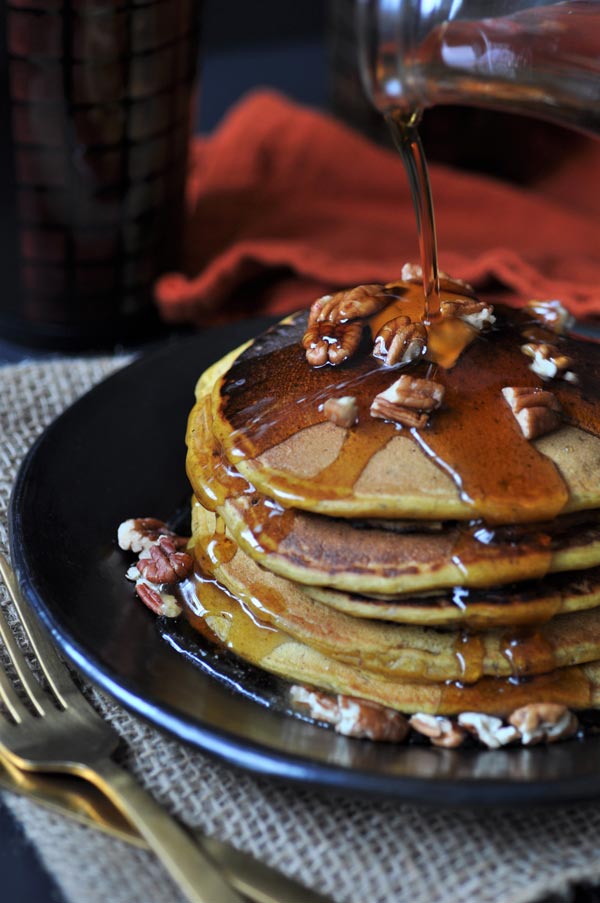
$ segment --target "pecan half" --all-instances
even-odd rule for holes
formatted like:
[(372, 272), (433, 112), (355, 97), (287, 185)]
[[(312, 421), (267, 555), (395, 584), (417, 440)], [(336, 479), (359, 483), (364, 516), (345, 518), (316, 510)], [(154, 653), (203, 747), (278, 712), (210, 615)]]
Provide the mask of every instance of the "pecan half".
[(519, 730), (513, 725), (504, 725), (500, 718), (476, 712), (466, 712), (458, 715), (458, 723), (488, 748), (497, 749), (519, 739)]
[(390, 299), (386, 294), (383, 286), (378, 284), (366, 284), (317, 299), (311, 307), (308, 324), (327, 322), (337, 324), (356, 319), (364, 319), (376, 313), (388, 304)]
[(546, 434), (556, 429), (560, 425), (562, 409), (559, 400), (550, 392), (538, 387), (506, 387), (501, 390), (503, 396), (509, 405), (525, 438), (531, 440)]
[(485, 302), (469, 298), (459, 298), (454, 300), (445, 300), (440, 303), (440, 312), (442, 317), (455, 317), (460, 319), (467, 323), (479, 331), (492, 326), (496, 319), (493, 313), (493, 306)]
[(290, 691), (290, 697), (293, 703), (307, 709), (310, 716), (318, 720), (331, 724), (337, 732), (346, 736), (388, 742), (402, 742), (409, 733), (408, 721), (401, 713), (367, 700), (341, 695), (334, 696), (294, 684)]
[(376, 336), (373, 351), (373, 356), (384, 361), (386, 365), (391, 366), (400, 363), (406, 363), (414, 360), (423, 355), (426, 349), (427, 333), (424, 323), (412, 323), (408, 316), (399, 316), (385, 323)]
[(338, 398), (331, 398), (326, 401), (323, 406), (323, 411), (326, 417), (337, 426), (348, 429), (355, 425), (358, 419), (358, 405), (354, 396), (346, 396)]
[(308, 363), (315, 367), (322, 366), (327, 363), (335, 365), (340, 364), (352, 355), (359, 346), (362, 333), (362, 324), (358, 322), (376, 313), (389, 303), (391, 297), (380, 284), (366, 284), (317, 299), (311, 307), (308, 320), (308, 326), (302, 341)]
[(442, 402), (445, 391), (444, 386), (429, 379), (422, 379), (403, 375), (385, 390), (377, 395), (371, 405), (370, 412), (371, 416), (381, 419), (392, 420), (406, 426), (421, 428), (427, 424), (430, 412), (439, 407)]
[(534, 317), (535, 319), (547, 329), (557, 334), (562, 335), (574, 326), (575, 319), (559, 300), (532, 300), (527, 303), (526, 308)]
[(410, 726), (417, 732), (429, 738), (433, 745), (446, 748), (455, 748), (463, 744), (466, 737), (466, 731), (456, 723), (450, 719), (442, 716), (435, 716), (423, 713), (417, 713), (409, 719)]
[(329, 322), (315, 322), (309, 325), (303, 337), (302, 344), (306, 352), (307, 362), (314, 367), (319, 367), (329, 363), (335, 366), (340, 364), (353, 355), (360, 343), (363, 329), (363, 324), (359, 322), (349, 322), (336, 324)]
[(177, 546), (171, 536), (161, 535), (156, 543), (142, 552), (137, 564), (137, 569), (146, 580), (154, 584), (168, 584), (183, 580), (190, 574), (193, 567), (193, 558), (189, 553), (178, 550)]
[(522, 743), (527, 746), (545, 742), (549, 743), (558, 741), (574, 735), (578, 729), (578, 721), (574, 713), (563, 705), (547, 703), (539, 703), (526, 705), (514, 711), (509, 718), (509, 723), (517, 729), (521, 736)]
[(117, 535), (118, 546), (123, 550), (137, 553), (148, 549), (157, 542), (160, 536), (170, 536), (178, 549), (187, 545), (188, 538), (176, 535), (162, 520), (154, 518), (136, 518), (124, 521), (119, 525)]
[(559, 377), (571, 382), (577, 382), (577, 376), (568, 369), (573, 361), (567, 356), (561, 353), (559, 348), (552, 344), (541, 342), (530, 342), (521, 346), (521, 350), (524, 354), (532, 359), (530, 369), (544, 379)]

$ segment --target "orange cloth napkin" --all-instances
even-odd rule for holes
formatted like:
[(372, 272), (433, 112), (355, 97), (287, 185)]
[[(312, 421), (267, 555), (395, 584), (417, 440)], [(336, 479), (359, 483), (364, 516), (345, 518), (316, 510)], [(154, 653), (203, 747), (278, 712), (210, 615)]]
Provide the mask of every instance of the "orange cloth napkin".
[[(261, 90), (242, 99), (210, 137), (194, 139), (188, 185), (188, 216), (183, 273), (165, 274), (154, 287), (160, 315), (168, 322), (202, 324), (227, 317), (244, 308), (249, 287), (261, 285), (260, 305), (244, 313), (283, 313), (305, 306), (325, 291), (366, 282), (386, 282), (398, 276), (403, 262), (419, 260), (415, 222), (409, 189), (402, 162), (395, 153), (382, 149), (327, 115), (296, 105), (276, 93)], [(495, 280), (516, 298), (559, 298), (580, 316), (600, 315), (600, 243), (597, 205), (589, 200), (599, 195), (600, 157), (593, 145), (582, 172), (577, 160), (555, 183), (547, 183), (535, 190), (505, 184), (490, 178), (432, 165), (431, 170), (441, 268), (482, 288)]]

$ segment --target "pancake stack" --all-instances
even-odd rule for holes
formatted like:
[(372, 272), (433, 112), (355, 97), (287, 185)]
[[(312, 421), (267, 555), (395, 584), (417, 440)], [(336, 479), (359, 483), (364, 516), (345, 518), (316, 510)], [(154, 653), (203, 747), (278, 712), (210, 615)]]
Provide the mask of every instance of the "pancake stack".
[(368, 701), (402, 713), (452, 717), (469, 711), (507, 719), (519, 707), (546, 702), (584, 710), (600, 704), (600, 358), (595, 345), (567, 337), (568, 315), (557, 302), (533, 303), (523, 310), (493, 309), (462, 283), (443, 278), (440, 309), (424, 324), (422, 287), (409, 270), (408, 277), (385, 286), (363, 286), (318, 300), (309, 311), (290, 317), (202, 374), (189, 420), (187, 470), (193, 489), (194, 592), (187, 598), (187, 616), (198, 629), (245, 660), (303, 687)]

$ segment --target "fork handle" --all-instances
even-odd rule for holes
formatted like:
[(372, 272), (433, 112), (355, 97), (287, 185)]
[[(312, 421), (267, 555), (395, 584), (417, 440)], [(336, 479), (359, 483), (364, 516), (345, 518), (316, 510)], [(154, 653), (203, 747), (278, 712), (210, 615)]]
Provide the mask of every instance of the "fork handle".
[(94, 763), (80, 775), (93, 783), (108, 796), (137, 829), (160, 860), (170, 875), (192, 903), (243, 903), (243, 898), (232, 888), (219, 871), (213, 860), (196, 845), (184, 829), (180, 827), (138, 783), (131, 775), (109, 758)]

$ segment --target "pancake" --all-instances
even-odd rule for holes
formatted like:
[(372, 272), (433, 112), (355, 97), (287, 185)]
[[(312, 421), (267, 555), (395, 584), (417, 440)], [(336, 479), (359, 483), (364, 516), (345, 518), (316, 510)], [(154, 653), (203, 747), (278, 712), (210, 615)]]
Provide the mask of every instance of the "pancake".
[(474, 634), (458, 631), (373, 622), (352, 618), (308, 597), (299, 585), (264, 570), (248, 556), (225, 534), (216, 536), (217, 517), (196, 504), (194, 508), (194, 551), (202, 573), (213, 577), (261, 620), (316, 650), (345, 664), (377, 673), (387, 678), (405, 678), (436, 682), (452, 680), (471, 683), (485, 676), (522, 677), (600, 659), (600, 608), (554, 618), (544, 625), (528, 630), (518, 628), (495, 630)]
[(524, 626), (542, 623), (556, 615), (587, 610), (600, 605), (600, 568), (560, 574), (540, 580), (496, 588), (470, 591), (460, 586), (444, 592), (421, 594), (371, 597), (315, 586), (303, 586), (303, 591), (312, 598), (352, 617), (420, 625), (482, 629), (501, 626)]
[(190, 595), (185, 614), (195, 628), (246, 661), (294, 683), (309, 684), (329, 692), (366, 699), (408, 714), (419, 712), (444, 715), (454, 715), (467, 711), (481, 711), (504, 718), (520, 706), (538, 702), (555, 703), (579, 709), (600, 705), (600, 662), (563, 668), (518, 682), (503, 678), (486, 677), (472, 684), (434, 683), (403, 679), (391, 681), (365, 669), (344, 664), (293, 638), (284, 632), (262, 622), (231, 595), (212, 581)]
[[(399, 534), (386, 530), (355, 527), (351, 522), (277, 507), (258, 492), (251, 492), (226, 501), (218, 510), (241, 548), (268, 569), (298, 582), (363, 593), (407, 593), (428, 591), (458, 585), (477, 588), (542, 577), (548, 574), (600, 565), (600, 532), (598, 518), (576, 531), (561, 531), (558, 523), (554, 534), (533, 531), (520, 542), (498, 536), (494, 541), (479, 541), (480, 526), (464, 528), (457, 526), (438, 534), (416, 532)], [(261, 509), (267, 507), (267, 526)]]
[[(481, 517), (489, 523), (536, 522), (567, 512), (600, 507), (600, 412), (594, 399), (599, 398), (600, 380), (597, 350), (589, 343), (560, 338), (566, 355), (573, 359), (580, 383), (556, 380), (552, 389), (566, 413), (565, 427), (536, 441), (525, 440), (500, 392), (502, 387), (515, 385), (542, 388), (544, 381), (529, 368), (530, 359), (520, 350), (531, 324), (526, 314), (505, 310), (499, 312), (497, 329), (468, 346), (451, 369), (437, 367), (435, 379), (446, 387), (445, 402), (427, 431), (411, 430), (369, 416), (369, 405), (376, 394), (387, 388), (399, 372), (362, 351), (340, 367), (308, 367), (300, 341), (307, 324), (305, 315), (286, 321), (226, 362), (212, 389), (213, 432), (231, 464), (263, 493), (287, 506), (340, 517), (408, 517), (470, 520)], [(322, 409), (326, 399), (345, 395), (357, 396), (360, 428), (345, 430), (328, 421)], [(411, 376), (424, 377), (432, 366), (425, 361), (411, 364)], [(402, 309), (402, 299), (386, 315)]]

